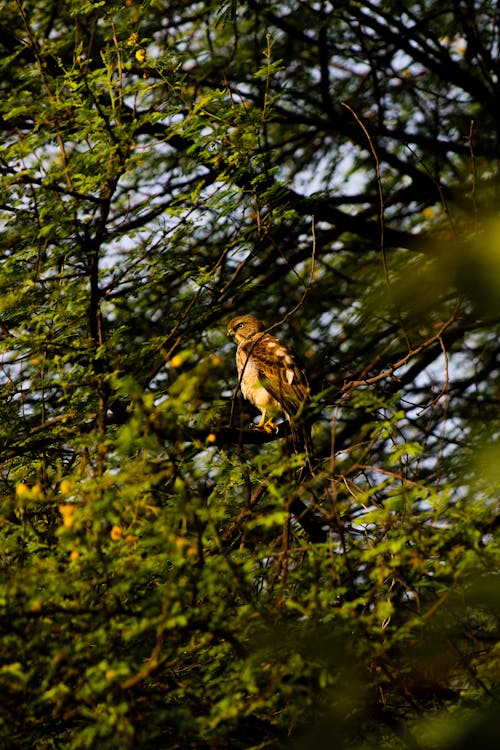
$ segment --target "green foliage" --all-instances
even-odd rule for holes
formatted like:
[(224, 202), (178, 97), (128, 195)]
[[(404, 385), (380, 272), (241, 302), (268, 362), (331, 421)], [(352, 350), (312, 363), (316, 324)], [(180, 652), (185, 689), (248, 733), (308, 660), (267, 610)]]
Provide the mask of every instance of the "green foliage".
[[(0, 258), (0, 420), (0, 745), (7, 748), (120, 748), (422, 748), (492, 748), (497, 741), (500, 664), (497, 582), (499, 565), (498, 253), (498, 54), (494, 3), (342, 3), (200, 2), (15, 2), (2, 3), (0, 75)], [(291, 453), (283, 429), (271, 436), (247, 428), (255, 413), (235, 392), (234, 350), (224, 335), (226, 320), (243, 311), (256, 313), (297, 347), (311, 378), (314, 454), (311, 472), (303, 455)]]

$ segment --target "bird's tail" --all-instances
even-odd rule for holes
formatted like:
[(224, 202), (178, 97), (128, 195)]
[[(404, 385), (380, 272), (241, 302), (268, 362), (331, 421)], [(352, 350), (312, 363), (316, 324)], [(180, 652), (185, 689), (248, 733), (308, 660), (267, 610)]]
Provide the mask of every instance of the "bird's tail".
[(304, 454), (304, 466), (300, 468), (298, 477), (302, 481), (306, 475), (313, 474), (313, 463), (314, 455), (310, 424), (305, 423), (297, 424), (291, 423), (291, 447), (294, 453), (300, 454)]

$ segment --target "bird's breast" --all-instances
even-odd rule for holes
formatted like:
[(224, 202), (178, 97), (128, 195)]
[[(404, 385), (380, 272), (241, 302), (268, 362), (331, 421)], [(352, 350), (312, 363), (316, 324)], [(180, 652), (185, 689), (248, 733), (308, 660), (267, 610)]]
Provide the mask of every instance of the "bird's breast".
[(259, 409), (265, 409), (271, 406), (280, 406), (266, 389), (258, 369), (254, 363), (251, 357), (247, 358), (246, 355), (240, 352), (239, 357), (237, 354), (237, 367), (240, 380), (240, 386), (243, 396)]

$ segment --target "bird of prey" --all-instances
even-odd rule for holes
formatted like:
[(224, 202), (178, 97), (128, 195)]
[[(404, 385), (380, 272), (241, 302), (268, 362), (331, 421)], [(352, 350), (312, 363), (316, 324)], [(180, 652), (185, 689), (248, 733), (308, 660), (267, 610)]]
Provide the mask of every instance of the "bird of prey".
[(266, 332), (263, 323), (253, 315), (242, 315), (234, 318), (228, 324), (227, 331), (237, 344), (236, 362), (239, 379), (239, 386), (244, 397), (260, 410), (261, 418), (257, 427), (269, 432), (277, 429), (274, 419), (281, 414), (289, 421), (295, 448), (298, 452), (305, 451), (310, 457), (311, 453), (310, 429), (300, 417), (310, 401), (310, 390), (306, 375), (299, 365), (292, 349), (285, 343)]

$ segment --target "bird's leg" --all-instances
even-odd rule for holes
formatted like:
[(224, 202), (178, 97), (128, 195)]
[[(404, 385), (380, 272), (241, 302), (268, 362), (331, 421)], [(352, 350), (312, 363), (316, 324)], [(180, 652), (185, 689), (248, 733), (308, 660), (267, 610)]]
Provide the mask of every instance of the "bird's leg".
[(265, 431), (269, 433), (273, 432), (277, 433), (279, 429), (278, 425), (277, 424), (273, 422), (272, 418), (269, 418), (262, 426), (262, 427)]
[(254, 429), (263, 429), (266, 433), (277, 432), (279, 427), (273, 422), (272, 418), (266, 419), (266, 412), (265, 410), (261, 412), (261, 417), (258, 424), (253, 426)]
[(259, 428), (264, 428), (266, 420), (266, 412), (264, 409), (261, 414), (261, 417), (258, 424), (257, 423), (256, 428), (261, 429)]

